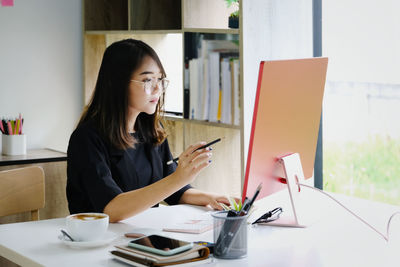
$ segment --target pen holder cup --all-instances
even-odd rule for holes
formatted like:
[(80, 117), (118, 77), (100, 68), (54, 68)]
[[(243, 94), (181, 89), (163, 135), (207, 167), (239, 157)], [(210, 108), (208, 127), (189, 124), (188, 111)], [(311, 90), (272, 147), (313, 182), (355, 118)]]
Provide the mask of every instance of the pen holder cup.
[(5, 155), (22, 155), (26, 154), (26, 135), (4, 135), (3, 133), (2, 138), (2, 154)]
[(214, 243), (214, 257), (218, 258), (227, 259), (235, 259), (242, 258), (247, 256), (247, 223), (248, 215), (242, 216), (228, 217), (228, 211), (220, 211), (212, 214), (214, 227), (213, 233)]

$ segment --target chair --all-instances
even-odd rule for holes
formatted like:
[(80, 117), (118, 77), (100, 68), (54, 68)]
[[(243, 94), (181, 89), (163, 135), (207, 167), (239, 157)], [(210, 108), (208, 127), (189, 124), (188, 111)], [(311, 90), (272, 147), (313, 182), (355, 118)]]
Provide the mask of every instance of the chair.
[(42, 168), (37, 166), (30, 167), (27, 167), (3, 171), (0, 172), (0, 217), (30, 211), (32, 220), (39, 220), (39, 210), (45, 206), (45, 193), (44, 172)]

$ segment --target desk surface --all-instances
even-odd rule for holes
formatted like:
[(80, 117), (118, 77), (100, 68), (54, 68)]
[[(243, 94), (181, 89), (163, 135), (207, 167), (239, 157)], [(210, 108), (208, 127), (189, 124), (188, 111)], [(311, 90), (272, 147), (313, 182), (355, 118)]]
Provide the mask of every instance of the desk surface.
[(65, 153), (50, 149), (37, 149), (33, 150), (28, 150), (26, 155), (18, 155), (12, 156), (0, 154), (0, 166), (17, 165), (22, 164), (41, 163), (46, 162), (63, 161), (67, 160), (67, 154)]
[[(208, 266), (347, 266), (398, 266), (399, 258), (395, 257), (400, 247), (400, 218), (393, 220), (392, 230), (393, 239), (389, 244), (379, 236), (335, 204), (320, 195), (313, 194), (312, 202), (313, 208), (320, 216), (318, 221), (306, 228), (294, 228), (248, 225), (248, 255), (245, 259), (233, 260), (223, 260), (215, 259)], [(159, 233), (164, 225), (205, 213), (207, 209), (185, 205), (176, 206), (153, 208), (120, 223), (110, 224), (109, 231), (119, 236), (112, 244), (104, 247), (88, 249), (74, 249), (66, 246), (58, 240), (59, 230), (65, 227), (65, 219), (55, 219), (31, 222), (0, 225), (0, 255), (5, 257), (23, 266), (127, 266), (111, 259), (109, 252), (116, 244), (126, 243), (129, 239), (122, 236), (125, 232)], [(341, 200), (383, 232), (390, 214), (400, 209), (399, 207), (341, 196)], [(190, 241), (213, 241), (212, 230), (201, 234), (189, 234), (161, 232), (165, 235)], [(267, 204), (262, 201), (257, 203), (257, 207), (248, 220), (251, 221), (264, 212), (266, 206), (273, 205), (269, 199)]]

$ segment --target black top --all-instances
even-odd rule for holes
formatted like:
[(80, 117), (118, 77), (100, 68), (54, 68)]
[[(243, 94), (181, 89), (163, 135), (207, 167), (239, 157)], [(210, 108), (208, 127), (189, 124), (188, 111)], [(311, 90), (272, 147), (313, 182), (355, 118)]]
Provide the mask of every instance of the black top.
[[(70, 213), (91, 212), (102, 212), (107, 204), (120, 193), (141, 188), (151, 184), (169, 175), (175, 171), (176, 167), (176, 163), (169, 165), (166, 164), (172, 157), (167, 140), (160, 145), (156, 146), (142, 141), (139, 134), (134, 135), (139, 142), (134, 147), (123, 150), (116, 149), (103, 139), (100, 136), (94, 127), (89, 123), (85, 123), (77, 128), (72, 134), (69, 143), (67, 154), (67, 187), (66, 191)], [(182, 195), (187, 189), (191, 188), (189, 184), (164, 200), (171, 205), (178, 203)]]

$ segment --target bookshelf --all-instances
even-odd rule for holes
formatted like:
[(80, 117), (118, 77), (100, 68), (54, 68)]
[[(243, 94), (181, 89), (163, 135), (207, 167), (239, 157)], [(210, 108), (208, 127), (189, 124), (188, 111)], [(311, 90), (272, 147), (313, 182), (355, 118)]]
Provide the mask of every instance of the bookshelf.
[(152, 46), (159, 56), (171, 82), (166, 94), (166, 101), (165, 106), (167, 111), (183, 112), (184, 73), (185, 63), (185, 34), (201, 34), (226, 36), (239, 42), (240, 82), (240, 124), (236, 125), (198, 120), (185, 119), (175, 116), (166, 116), (166, 122), (171, 150), (174, 156), (178, 156), (181, 151), (190, 144), (201, 140), (210, 141), (219, 137), (223, 138), (222, 142), (215, 145), (213, 153), (213, 162), (211, 166), (201, 173), (193, 184), (197, 188), (230, 195), (240, 196), (244, 174), (245, 158), (246, 154), (245, 149), (251, 122), (252, 109), (257, 82), (259, 60), (264, 59), (266, 54), (262, 49), (266, 49), (267, 32), (263, 38), (263, 34), (266, 30), (261, 26), (267, 22), (264, 15), (257, 9), (269, 7), (267, 1), (262, 0), (240, 1), (240, 29), (228, 29), (228, 17), (233, 10), (228, 9), (224, 0), (117, 0), (111, 1), (83, 0), (84, 44), (83, 58), (84, 70), (84, 99), (86, 104), (90, 98), (94, 88), (103, 53), (106, 47), (115, 41), (128, 38), (140, 39)]

